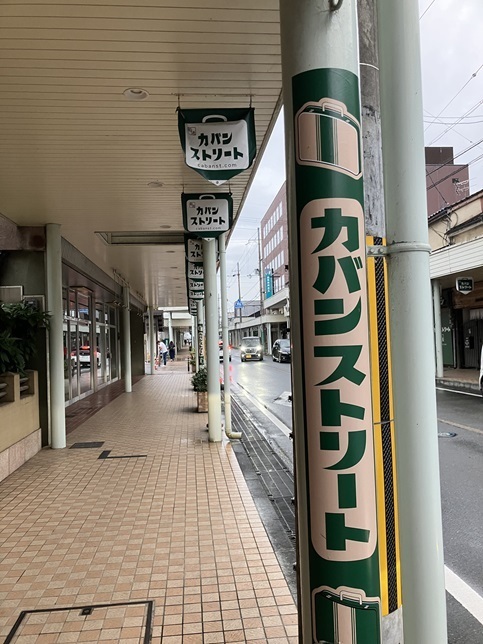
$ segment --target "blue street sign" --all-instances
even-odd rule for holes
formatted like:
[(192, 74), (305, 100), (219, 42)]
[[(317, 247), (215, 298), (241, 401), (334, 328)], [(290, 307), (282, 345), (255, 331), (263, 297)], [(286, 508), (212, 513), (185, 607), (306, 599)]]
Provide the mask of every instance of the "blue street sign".
[(244, 306), (241, 300), (239, 298), (236, 302), (235, 300), (234, 307), (236, 309), (240, 309), (244, 307)]

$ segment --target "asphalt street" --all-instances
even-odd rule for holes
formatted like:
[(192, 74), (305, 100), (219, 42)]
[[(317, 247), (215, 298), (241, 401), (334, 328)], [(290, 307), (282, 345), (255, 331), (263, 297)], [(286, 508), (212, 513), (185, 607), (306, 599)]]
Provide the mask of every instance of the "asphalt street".
[[(445, 565), (481, 597), (483, 597), (483, 397), (454, 392), (437, 391), (438, 424), (441, 473), (441, 487), (445, 557)], [(269, 355), (264, 361), (240, 363), (238, 352), (234, 350), (230, 366), (231, 382), (241, 388), (240, 392), (246, 402), (257, 403), (259, 408), (281, 420), (290, 430), (292, 425), (291, 404), (288, 399), (291, 389), (291, 365), (274, 363)], [(479, 621), (448, 593), (448, 643), (453, 644), (483, 644), (483, 613), (480, 606), (475, 608)], [(292, 456), (286, 437), (266, 418), (265, 431), (272, 444), (280, 444), (285, 459), (291, 462)]]

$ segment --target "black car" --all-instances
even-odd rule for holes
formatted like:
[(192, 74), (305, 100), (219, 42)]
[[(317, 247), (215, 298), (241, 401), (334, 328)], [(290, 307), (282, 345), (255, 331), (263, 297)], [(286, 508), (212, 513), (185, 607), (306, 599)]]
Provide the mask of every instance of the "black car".
[(274, 344), (272, 348), (272, 357), (273, 361), (284, 362), (291, 362), (291, 352), (290, 341), (287, 339), (278, 339)]
[(242, 362), (249, 360), (263, 360), (263, 348), (259, 337), (255, 336), (248, 336), (243, 338), (240, 345), (240, 357)]

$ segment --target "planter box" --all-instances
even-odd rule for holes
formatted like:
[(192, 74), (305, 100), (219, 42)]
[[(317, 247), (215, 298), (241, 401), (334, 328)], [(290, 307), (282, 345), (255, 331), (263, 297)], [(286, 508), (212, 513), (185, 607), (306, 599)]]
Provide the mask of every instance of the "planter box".
[(207, 412), (208, 410), (208, 396), (207, 392), (196, 392), (197, 394), (197, 411), (200, 412)]
[(41, 449), (41, 434), (39, 418), (38, 383), (38, 374), (34, 370), (27, 373), (28, 379), (21, 383), (19, 374), (8, 373), (0, 376), (0, 384), (6, 384), (6, 395), (0, 398), (0, 481), (16, 470)]

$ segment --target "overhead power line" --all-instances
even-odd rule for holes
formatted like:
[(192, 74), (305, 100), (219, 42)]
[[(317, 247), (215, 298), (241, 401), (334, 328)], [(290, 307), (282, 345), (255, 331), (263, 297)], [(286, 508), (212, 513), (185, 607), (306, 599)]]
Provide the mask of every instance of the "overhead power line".
[(423, 18), (425, 14), (426, 14), (436, 1), (437, 0), (432, 0), (432, 2), (428, 6), (421, 16), (420, 17), (420, 21)]

